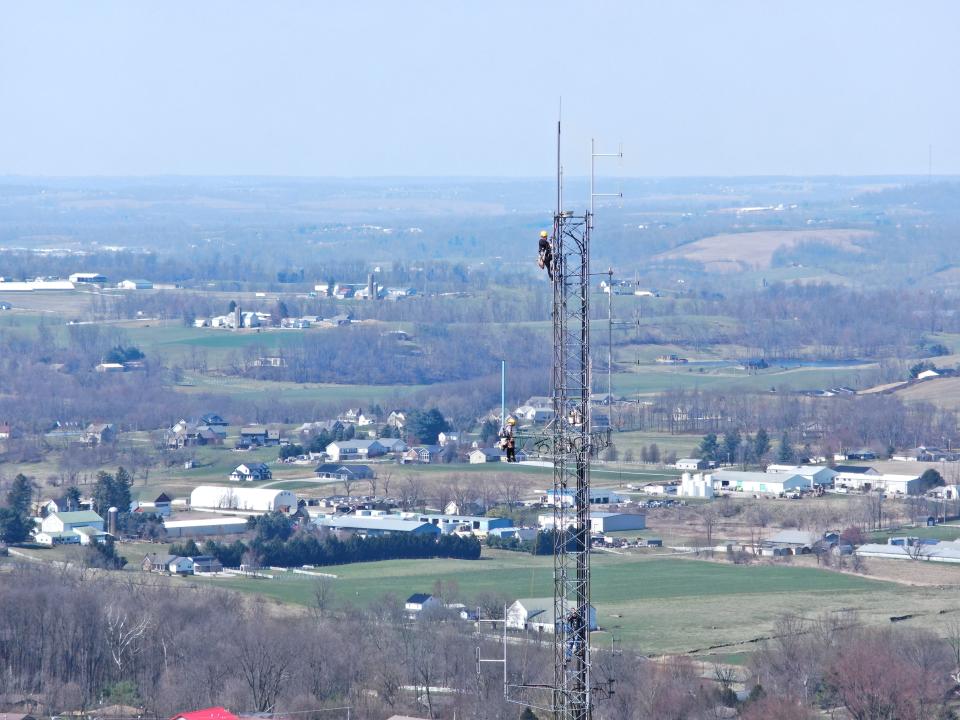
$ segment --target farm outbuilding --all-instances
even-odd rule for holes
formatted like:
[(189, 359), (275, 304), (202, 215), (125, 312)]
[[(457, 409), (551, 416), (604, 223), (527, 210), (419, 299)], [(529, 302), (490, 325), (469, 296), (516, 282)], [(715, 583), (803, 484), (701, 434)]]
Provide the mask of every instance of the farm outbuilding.
[(645, 514), (629, 513), (597, 512), (592, 512), (590, 516), (591, 530), (593, 532), (603, 533), (615, 531), (642, 530), (646, 528), (645, 521)]
[[(531, 630), (551, 633), (555, 632), (556, 626), (553, 597), (537, 598), (517, 599), (507, 610), (506, 619), (506, 628), (518, 630)], [(590, 605), (589, 612), (589, 630), (594, 631), (598, 629), (595, 608)]]
[(190, 505), (195, 508), (225, 509), (264, 512), (276, 511), (287, 512), (297, 509), (297, 498), (291, 491), (281, 489), (215, 486), (198, 486), (191, 492)]
[(214, 517), (164, 522), (167, 539), (186, 537), (194, 537), (209, 536), (244, 533), (247, 529), (247, 521), (246, 517), (226, 516), (212, 516)]
[(713, 486), (716, 491), (734, 491), (752, 493), (776, 494), (799, 491), (810, 488), (810, 480), (798, 474), (784, 473), (768, 473), (721, 470), (712, 474)]

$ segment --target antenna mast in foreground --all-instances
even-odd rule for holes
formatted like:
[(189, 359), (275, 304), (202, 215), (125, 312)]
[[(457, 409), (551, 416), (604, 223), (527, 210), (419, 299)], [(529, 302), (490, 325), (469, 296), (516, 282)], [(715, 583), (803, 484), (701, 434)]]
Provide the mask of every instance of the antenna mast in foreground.
[(562, 168), (560, 164), (560, 125), (558, 121), (557, 135), (558, 155), (558, 203), (554, 217), (553, 248), (553, 406), (555, 417), (552, 426), (554, 529), (554, 715), (557, 720), (587, 720), (592, 716), (590, 634), (592, 623), (590, 576), (590, 471), (591, 457), (609, 443), (609, 429), (594, 432), (591, 408), (592, 374), (590, 347), (590, 238), (593, 227), (594, 178), (593, 166), (596, 157), (608, 156), (596, 153), (591, 140), (591, 174), (589, 208), (583, 215), (575, 215), (562, 207)]
[[(591, 176), (589, 208), (581, 216), (563, 209), (561, 150), (561, 123), (557, 122), (557, 182), (552, 244), (553, 302), (553, 346), (552, 379), (553, 422), (535, 440), (536, 449), (550, 453), (553, 465), (554, 643), (554, 684), (524, 685), (508, 683), (505, 628), (503, 658), (481, 658), (479, 644), (477, 651), (478, 674), (482, 663), (503, 663), (505, 700), (552, 712), (554, 720), (591, 720), (592, 704), (590, 633), (593, 623), (590, 583), (590, 458), (609, 443), (609, 430), (593, 431), (591, 410), (590, 309), (591, 280), (590, 265), (590, 238), (593, 222), (593, 173), (593, 163), (598, 154), (591, 149)], [(552, 692), (550, 701), (540, 702), (511, 697), (511, 690)]]

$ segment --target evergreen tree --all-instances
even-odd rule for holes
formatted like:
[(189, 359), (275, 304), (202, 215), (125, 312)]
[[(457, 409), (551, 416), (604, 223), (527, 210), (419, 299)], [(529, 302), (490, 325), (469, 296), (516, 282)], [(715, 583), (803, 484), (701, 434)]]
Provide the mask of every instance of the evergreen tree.
[(700, 457), (705, 460), (712, 461), (716, 461), (718, 452), (718, 440), (715, 433), (710, 433), (705, 435), (700, 444), (699, 449)]
[(758, 463), (762, 463), (769, 452), (771, 443), (767, 432), (764, 428), (760, 428), (753, 440), (753, 453), (755, 458)]
[(27, 516), (30, 515), (34, 485), (24, 474), (18, 474), (15, 478), (6, 498), (8, 507), (19, 514)]
[(795, 453), (790, 443), (789, 437), (786, 431), (784, 431), (781, 437), (778, 455), (777, 458), (777, 462), (781, 464), (792, 464), (795, 460)]
[(734, 430), (725, 433), (723, 441), (723, 448), (724, 458), (730, 463), (736, 462), (737, 458), (737, 452), (741, 445), (742, 439), (739, 430)]

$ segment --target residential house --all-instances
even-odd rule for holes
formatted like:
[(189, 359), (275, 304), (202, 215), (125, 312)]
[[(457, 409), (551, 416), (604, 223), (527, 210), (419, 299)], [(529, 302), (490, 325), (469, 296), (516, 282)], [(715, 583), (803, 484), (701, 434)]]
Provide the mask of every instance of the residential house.
[[(506, 620), (506, 628), (518, 630), (529, 630), (553, 633), (556, 629), (556, 623), (553, 597), (547, 598), (536, 598), (518, 599), (507, 609)], [(590, 631), (598, 630), (595, 608), (591, 606), (589, 612), (588, 627)]]
[(213, 413), (209, 413), (200, 417), (199, 424), (206, 425), (212, 427), (221, 427), (226, 428), (229, 424), (222, 416)]
[(193, 564), (193, 573), (198, 574), (217, 573), (222, 571), (223, 567), (219, 560), (212, 556), (206, 555), (202, 555), (189, 558)]
[(384, 449), (386, 453), (402, 453), (408, 450), (408, 446), (404, 441), (398, 438), (378, 438), (377, 441)]
[(331, 461), (338, 463), (345, 460), (358, 459), (363, 460), (384, 455), (387, 449), (377, 440), (363, 440), (353, 439), (351, 440), (335, 441), (326, 446), (326, 452)]
[(268, 480), (272, 478), (272, 472), (266, 464), (262, 463), (241, 464), (229, 475), (231, 481), (257, 481)]
[(443, 448), (438, 445), (420, 445), (411, 448), (401, 456), (401, 463), (407, 463), (428, 464), (437, 460), (443, 452)]
[(300, 434), (307, 434), (325, 432), (332, 437), (339, 433), (343, 433), (346, 427), (340, 420), (330, 420), (326, 421), (317, 421), (304, 423), (296, 430)]
[(403, 411), (395, 410), (388, 415), (386, 420), (386, 424), (394, 428), (400, 429), (402, 430), (406, 423), (405, 413)]
[(240, 439), (237, 446), (239, 448), (274, 446), (280, 445), (280, 430), (277, 428), (272, 428), (260, 425), (253, 425), (241, 429), (240, 434)]
[(554, 418), (554, 411), (552, 406), (544, 405), (522, 405), (515, 409), (513, 414), (520, 420), (526, 423), (543, 424), (548, 422)]
[(39, 514), (45, 516), (52, 513), (59, 513), (77, 511), (81, 510), (81, 503), (72, 501), (69, 495), (64, 496), (47, 500), (41, 503), (39, 509)]
[(451, 444), (455, 445), (459, 443), (460, 437), (459, 433), (442, 431), (438, 435), (438, 444), (441, 446), (446, 446)]
[(405, 605), (405, 610), (412, 615), (413, 615), (429, 608), (441, 606), (441, 602), (430, 594), (422, 593), (415, 593), (407, 598)]
[(192, 559), (173, 555), (147, 554), (144, 558), (141, 564), (142, 570), (146, 572), (159, 573), (168, 573), (172, 575), (192, 575), (194, 572)]
[(85, 429), (82, 436), (83, 442), (90, 444), (108, 444), (113, 442), (116, 438), (116, 433), (114, 425), (109, 423), (91, 423)]
[(141, 562), (141, 567), (142, 571), (152, 573), (164, 573), (168, 572), (169, 564), (177, 557), (169, 554), (147, 553)]
[(491, 448), (477, 448), (470, 452), (468, 457), (470, 464), (478, 464), (494, 462), (500, 462), (504, 455), (502, 450)]
[(366, 465), (346, 465), (335, 463), (324, 463), (316, 467), (314, 471), (318, 478), (323, 479), (352, 480), (360, 480), (373, 478), (375, 475), (372, 469)]
[(226, 437), (226, 433), (221, 426), (210, 426), (181, 420), (165, 432), (165, 438), (167, 446), (173, 448), (179, 448), (190, 446), (221, 445)]
[(10, 425), (6, 423), (0, 423), (0, 439), (9, 439), (11, 436), (12, 430)]
[(365, 417), (362, 408), (349, 408), (338, 417), (343, 423), (348, 424), (358, 425), (360, 417)]

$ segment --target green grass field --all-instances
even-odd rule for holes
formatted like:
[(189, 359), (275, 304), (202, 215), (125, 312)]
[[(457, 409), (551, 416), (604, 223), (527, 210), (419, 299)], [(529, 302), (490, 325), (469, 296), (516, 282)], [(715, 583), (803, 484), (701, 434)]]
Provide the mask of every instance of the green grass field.
[(873, 366), (866, 364), (862, 366), (849, 366), (833, 368), (809, 367), (784, 369), (776, 367), (753, 374), (728, 366), (704, 368), (702, 373), (697, 366), (657, 366), (647, 365), (633, 366), (629, 371), (614, 374), (612, 378), (614, 393), (627, 396), (652, 395), (671, 389), (767, 392), (775, 388), (779, 390), (815, 390), (841, 385), (857, 386), (863, 371)]
[(931, 527), (922, 526), (905, 528), (894, 531), (889, 531), (875, 532), (870, 534), (871, 542), (885, 543), (889, 537), (900, 537), (907, 536), (923, 538), (929, 538), (948, 541), (960, 539), (960, 525), (940, 525)]
[[(742, 642), (769, 630), (777, 618), (787, 612), (815, 614), (825, 609), (853, 606), (869, 607), (877, 596), (894, 597), (900, 589), (895, 585), (807, 567), (777, 566), (743, 566), (667, 557), (594, 555), (592, 589), (601, 627), (646, 652), (685, 652), (719, 644)], [(334, 583), (336, 603), (342, 607), (367, 604), (387, 594), (402, 599), (415, 592), (431, 592), (436, 581), (456, 583), (459, 600), (468, 603), (484, 592), (500, 595), (506, 598), (547, 596), (552, 593), (552, 558), (484, 550), (484, 559), (477, 561), (434, 560), (426, 561), (391, 561), (322, 568), (339, 576)], [(284, 573), (273, 579), (223, 578), (204, 580), (222, 587), (260, 594), (284, 602), (309, 605), (315, 578)], [(596, 640), (602, 645), (610, 635), (600, 636)]]

